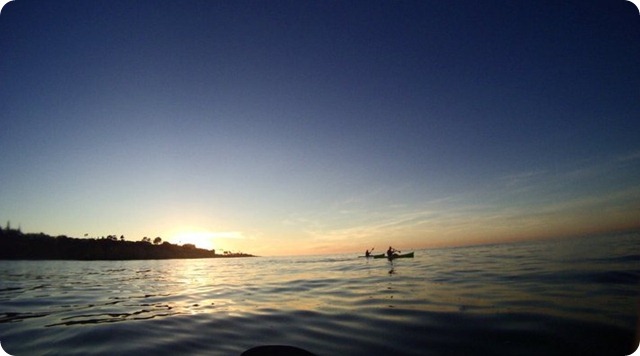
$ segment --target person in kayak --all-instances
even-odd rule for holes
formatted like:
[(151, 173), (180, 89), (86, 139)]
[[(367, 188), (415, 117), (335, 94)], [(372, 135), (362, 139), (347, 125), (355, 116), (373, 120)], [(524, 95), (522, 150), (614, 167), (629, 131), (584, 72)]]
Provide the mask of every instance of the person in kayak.
[(389, 245), (389, 249), (387, 251), (387, 257), (392, 257), (397, 256), (397, 253), (395, 252), (399, 252), (399, 251), (395, 249), (390, 246)]
[(365, 257), (370, 257), (371, 255), (371, 254), (375, 248), (375, 247), (370, 250), (372, 251), (366, 250), (365, 255)]

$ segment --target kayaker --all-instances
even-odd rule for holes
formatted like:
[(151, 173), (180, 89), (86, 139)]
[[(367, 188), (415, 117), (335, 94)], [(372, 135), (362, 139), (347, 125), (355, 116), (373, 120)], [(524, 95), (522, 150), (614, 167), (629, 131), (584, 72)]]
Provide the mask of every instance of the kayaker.
[(366, 250), (365, 255), (365, 257), (370, 257), (371, 255), (371, 254), (375, 248), (375, 247), (370, 250), (372, 251)]
[(387, 257), (393, 257), (394, 255), (398, 255), (396, 254), (397, 250), (393, 248), (390, 245), (387, 251)]

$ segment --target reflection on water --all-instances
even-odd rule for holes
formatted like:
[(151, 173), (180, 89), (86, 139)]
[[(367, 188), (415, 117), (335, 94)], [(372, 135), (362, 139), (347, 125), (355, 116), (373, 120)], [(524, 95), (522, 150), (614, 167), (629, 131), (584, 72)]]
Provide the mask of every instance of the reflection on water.
[[(446, 354), (484, 351), (493, 354), (523, 352), (561, 354), (581, 348), (586, 352), (622, 352), (631, 347), (636, 329), (640, 274), (640, 240), (639, 233), (555, 242), (541, 242), (417, 251), (415, 259), (387, 260), (359, 259), (355, 255), (267, 258), (132, 261), (0, 261), (0, 341), (9, 354), (165, 352), (235, 354), (258, 344), (286, 343), (304, 347), (318, 354), (362, 354), (385, 351), (401, 354)], [(461, 346), (461, 337), (468, 341)]]

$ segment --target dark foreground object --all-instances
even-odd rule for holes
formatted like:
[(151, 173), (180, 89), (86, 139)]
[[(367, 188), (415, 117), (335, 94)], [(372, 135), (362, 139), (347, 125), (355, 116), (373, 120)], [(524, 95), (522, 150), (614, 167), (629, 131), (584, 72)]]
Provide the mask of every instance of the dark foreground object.
[(241, 356), (305, 356), (315, 356), (313, 353), (297, 347), (285, 345), (264, 345), (260, 346), (254, 347), (242, 353)]

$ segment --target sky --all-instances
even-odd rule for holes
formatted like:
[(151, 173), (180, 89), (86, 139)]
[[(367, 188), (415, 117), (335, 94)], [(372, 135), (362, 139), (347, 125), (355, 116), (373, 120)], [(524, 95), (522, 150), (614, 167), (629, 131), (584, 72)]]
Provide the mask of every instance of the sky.
[(6, 3), (0, 14), (0, 219), (23, 231), (80, 237), (121, 236), (136, 242), (146, 236), (211, 249), (267, 255), (317, 254), (386, 249), (390, 244), (400, 250), (571, 236), (640, 227), (640, 11), (625, 0), (526, 1), (328, 1), (146, 1), (142, 0), (42, 1), (17, 0)]

